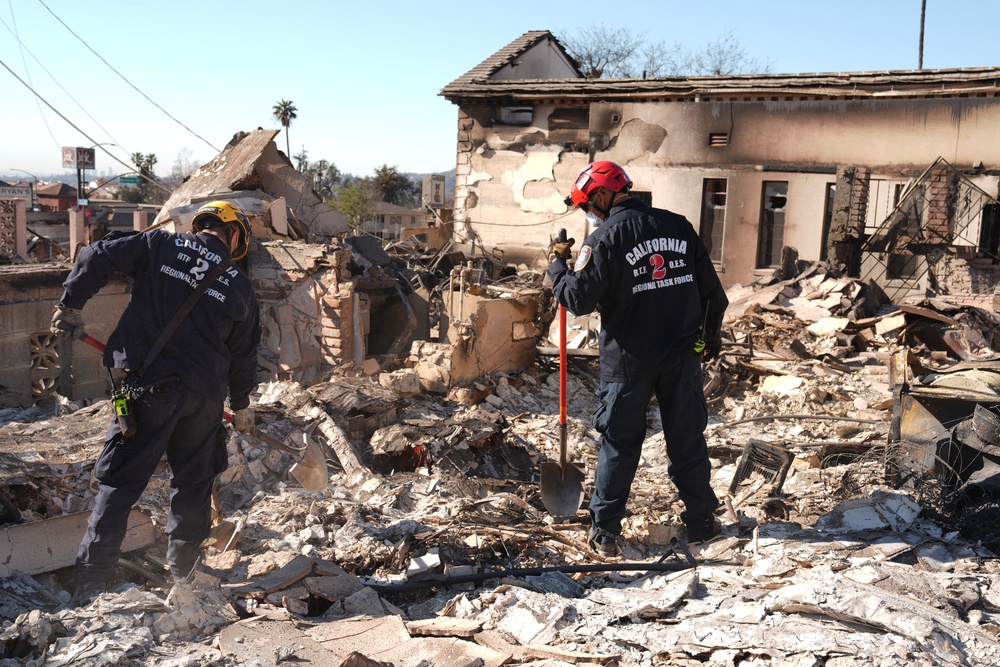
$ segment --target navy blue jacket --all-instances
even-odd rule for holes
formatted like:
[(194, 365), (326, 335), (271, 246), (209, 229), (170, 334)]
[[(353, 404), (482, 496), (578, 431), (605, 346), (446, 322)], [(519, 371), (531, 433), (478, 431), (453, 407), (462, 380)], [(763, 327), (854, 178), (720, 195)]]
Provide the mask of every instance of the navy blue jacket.
[(192, 390), (223, 401), (229, 393), (231, 409), (241, 409), (249, 405), (249, 395), (257, 384), (257, 349), (261, 334), (258, 303), (249, 278), (231, 262), (224, 242), (211, 234), (178, 234), (159, 229), (110, 240), (101, 240), (83, 248), (66, 281), (60, 306), (79, 309), (118, 272), (133, 279), (130, 300), (107, 344), (103, 359), (104, 366), (138, 370), (158, 337), (207, 272), (223, 261), (229, 266), (206, 291), (160, 352), (140, 381), (147, 386), (176, 376)]
[(580, 315), (599, 309), (601, 317), (600, 351), (601, 379), (608, 382), (623, 382), (657, 375), (675, 365), (682, 355), (692, 355), (694, 342), (700, 335), (704, 324), (706, 338), (718, 335), (728, 300), (702, 241), (686, 218), (669, 211), (647, 207), (633, 197), (617, 203), (611, 210), (609, 217), (584, 241), (573, 270), (558, 256), (549, 266), (556, 299), (571, 312)]

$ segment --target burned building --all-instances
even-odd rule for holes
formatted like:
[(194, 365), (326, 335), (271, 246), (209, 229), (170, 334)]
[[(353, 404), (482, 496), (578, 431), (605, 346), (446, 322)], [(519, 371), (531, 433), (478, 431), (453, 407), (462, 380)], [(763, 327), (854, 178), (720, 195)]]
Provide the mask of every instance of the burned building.
[[(562, 201), (578, 171), (591, 160), (606, 159), (621, 163), (634, 183), (633, 193), (646, 202), (685, 215), (700, 232), (725, 285), (747, 284), (780, 268), (783, 247), (795, 248), (801, 260), (855, 261), (888, 289), (925, 290), (935, 282), (924, 259), (912, 259), (917, 246), (890, 248), (891, 257), (862, 260), (854, 256), (888, 219), (921, 196), (930, 201), (960, 202), (972, 188), (979, 193), (961, 215), (944, 245), (968, 270), (977, 258), (995, 266), (1000, 138), (995, 129), (1000, 119), (1000, 68), (623, 79), (586, 79), (553, 33), (535, 30), (521, 36), (446, 86), (439, 93), (458, 107), (456, 237), (504, 250), (513, 257), (536, 259), (560, 226), (580, 240), (589, 233), (582, 215), (570, 213)], [(942, 157), (966, 184), (951, 180), (911, 196), (911, 187)], [(984, 290), (992, 291), (998, 277), (994, 273)], [(930, 220), (910, 218), (924, 225), (940, 225)]]
[[(345, 216), (327, 206), (272, 142), (277, 130), (238, 133), (218, 156), (195, 171), (172, 194), (149, 226), (146, 210), (114, 216), (119, 231), (118, 218), (133, 219), (135, 231), (159, 227), (174, 231), (188, 231), (193, 215), (204, 202), (219, 199), (235, 202), (250, 217), (254, 239), (246, 266), (260, 301), (263, 338), (258, 357), (261, 381), (286, 380), (309, 384), (342, 364), (374, 373), (384, 360), (405, 360), (415, 339), (439, 346), (420, 367), (427, 370), (426, 384), (442, 390), (489, 372), (519, 369), (533, 362), (540, 293), (537, 289), (484, 289), (484, 266), (465, 266), (463, 253), (429, 246), (425, 240), (448, 235), (449, 226), (408, 227), (411, 237), (390, 255), (374, 236), (349, 236)], [(48, 320), (72, 263), (65, 261), (19, 264), (27, 260), (24, 201), (4, 200), (0, 209), (0, 229), (5, 229), (3, 254), (19, 265), (8, 267), (0, 277), (0, 309), (9, 314), (3, 342), (8, 352), (0, 405), (23, 406), (54, 401), (57, 394), (80, 404), (105, 397), (107, 382), (98, 351), (79, 340), (60, 344), (48, 331)], [(84, 308), (84, 316), (90, 335), (105, 341), (129, 299), (127, 282), (115, 280)], [(82, 212), (70, 212), (68, 255), (72, 259), (96, 226), (86, 227)], [(499, 274), (499, 266), (489, 261), (490, 274)], [(452, 276), (434, 276), (424, 260), (435, 270)]]

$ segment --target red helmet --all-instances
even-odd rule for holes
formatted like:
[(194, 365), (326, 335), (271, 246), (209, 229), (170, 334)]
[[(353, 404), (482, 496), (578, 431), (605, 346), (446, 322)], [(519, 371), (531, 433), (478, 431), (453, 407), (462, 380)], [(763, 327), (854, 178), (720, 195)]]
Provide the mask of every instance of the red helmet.
[(626, 192), (633, 184), (621, 166), (611, 161), (596, 161), (591, 163), (581, 171), (574, 181), (570, 195), (563, 200), (566, 205), (576, 207), (588, 202), (590, 194), (599, 187), (604, 187), (614, 192)]

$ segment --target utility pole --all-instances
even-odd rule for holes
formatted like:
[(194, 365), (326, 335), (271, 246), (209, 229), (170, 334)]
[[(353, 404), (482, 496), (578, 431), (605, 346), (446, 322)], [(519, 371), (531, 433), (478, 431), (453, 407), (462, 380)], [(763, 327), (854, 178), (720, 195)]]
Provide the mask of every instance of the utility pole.
[(926, 5), (926, 0), (921, 0), (920, 32), (919, 39), (918, 70), (923, 70), (923, 65), (924, 40)]
[(77, 179), (77, 190), (78, 194), (77, 209), (81, 208), (82, 204), (81, 203), (85, 196), (83, 188), (83, 183), (81, 161), (78, 156), (76, 163)]

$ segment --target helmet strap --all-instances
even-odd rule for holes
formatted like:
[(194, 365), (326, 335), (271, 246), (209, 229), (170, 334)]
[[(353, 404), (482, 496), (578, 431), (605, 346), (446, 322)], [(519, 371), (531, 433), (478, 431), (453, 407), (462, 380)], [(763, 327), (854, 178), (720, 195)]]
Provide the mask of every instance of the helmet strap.
[(226, 226), (228, 235), (227, 238), (227, 246), (231, 257), (235, 253), (239, 241), (239, 230), (232, 224)]
[[(613, 205), (614, 197), (613, 195), (608, 207), (603, 209), (596, 204), (596, 202), (591, 201), (590, 204), (591, 208), (598, 214), (602, 221), (607, 219), (610, 213), (611, 206)], [(599, 188), (600, 190), (605, 188)], [(611, 193), (614, 195), (615, 193)]]

